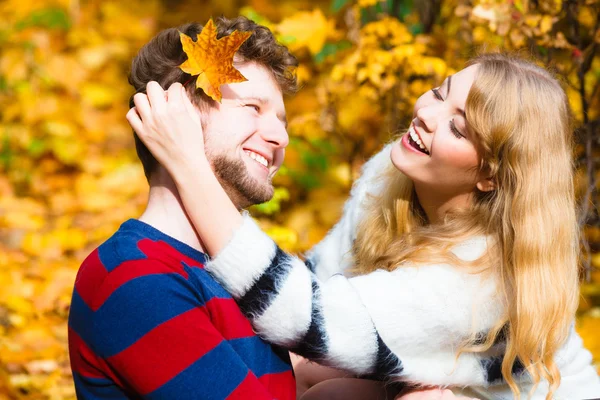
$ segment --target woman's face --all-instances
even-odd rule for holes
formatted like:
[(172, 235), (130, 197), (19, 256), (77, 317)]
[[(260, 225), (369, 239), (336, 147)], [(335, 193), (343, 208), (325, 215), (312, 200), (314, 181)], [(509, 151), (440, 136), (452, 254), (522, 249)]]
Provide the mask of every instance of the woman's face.
[(473, 192), (478, 181), (482, 178), (479, 169), (480, 157), (473, 138), (468, 129), (464, 111), (467, 97), (474, 80), (478, 65), (473, 65), (447, 78), (442, 85), (427, 92), (418, 99), (414, 107), (413, 119), (407, 133), (392, 147), (391, 160), (395, 167), (409, 177), (417, 187), (425, 187), (442, 195), (450, 196)]

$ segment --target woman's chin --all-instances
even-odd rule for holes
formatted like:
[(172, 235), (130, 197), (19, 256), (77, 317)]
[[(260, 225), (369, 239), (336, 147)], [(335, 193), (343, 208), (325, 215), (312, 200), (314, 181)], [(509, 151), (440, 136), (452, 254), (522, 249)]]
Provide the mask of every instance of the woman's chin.
[(410, 154), (407, 154), (407, 150), (403, 148), (403, 145), (400, 140), (393, 145), (391, 150), (390, 157), (392, 163), (395, 168), (399, 171), (406, 175), (407, 169), (409, 168), (410, 160)]

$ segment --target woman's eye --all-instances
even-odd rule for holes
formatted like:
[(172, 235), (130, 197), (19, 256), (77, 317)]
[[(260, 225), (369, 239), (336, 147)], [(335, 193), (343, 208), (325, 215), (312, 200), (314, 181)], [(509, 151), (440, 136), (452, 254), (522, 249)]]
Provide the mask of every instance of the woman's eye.
[(459, 139), (465, 137), (457, 128), (453, 120), (452, 119), (449, 123), (449, 127), (453, 135)]
[(435, 98), (441, 101), (445, 101), (444, 100), (440, 94), (438, 89), (432, 89), (432, 93), (433, 92)]
[(260, 111), (260, 107), (258, 105), (250, 104), (246, 104), (247, 108), (248, 107), (254, 108), (258, 113)]

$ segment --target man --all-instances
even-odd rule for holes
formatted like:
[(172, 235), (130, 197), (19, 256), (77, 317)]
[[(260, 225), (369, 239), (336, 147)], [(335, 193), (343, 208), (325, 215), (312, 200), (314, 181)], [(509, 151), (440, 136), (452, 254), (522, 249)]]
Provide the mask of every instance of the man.
[[(147, 208), (139, 219), (126, 221), (115, 234), (88, 256), (82, 265), (76, 279), (69, 321), (69, 349), (77, 396), (81, 399), (153, 398), (160, 399), (295, 399), (295, 385), (288, 354), (266, 343), (256, 336), (234, 300), (203, 268), (207, 256), (180, 202), (174, 181), (136, 136), (136, 148), (150, 186)], [(219, 38), (236, 30), (253, 32), (236, 53), (236, 68), (247, 78), (246, 82), (221, 86), (222, 102), (216, 103), (203, 94), (179, 67), (186, 59), (179, 37), (180, 31), (195, 39), (202, 29), (197, 23), (164, 30), (142, 48), (133, 61), (130, 82), (139, 93), (166, 89), (176, 82), (183, 83), (199, 113), (206, 141), (205, 147), (212, 167), (230, 197), (239, 209), (269, 200), (273, 194), (271, 179), (281, 164), (288, 139), (282, 94), (296, 91), (296, 81), (289, 69), (298, 63), (286, 48), (276, 43), (268, 29), (241, 17), (233, 20), (221, 19), (216, 22)], [(137, 105), (134, 95), (129, 106)]]

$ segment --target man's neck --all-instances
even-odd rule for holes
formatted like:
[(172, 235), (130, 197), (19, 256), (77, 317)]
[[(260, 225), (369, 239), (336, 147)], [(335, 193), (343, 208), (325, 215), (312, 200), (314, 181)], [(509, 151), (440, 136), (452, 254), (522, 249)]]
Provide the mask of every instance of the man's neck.
[(143, 213), (139, 218), (139, 220), (150, 225), (164, 233), (200, 251), (204, 251), (201, 241), (186, 213), (182, 203), (175, 184), (169, 175), (163, 168), (159, 168), (152, 176), (147, 207)]

